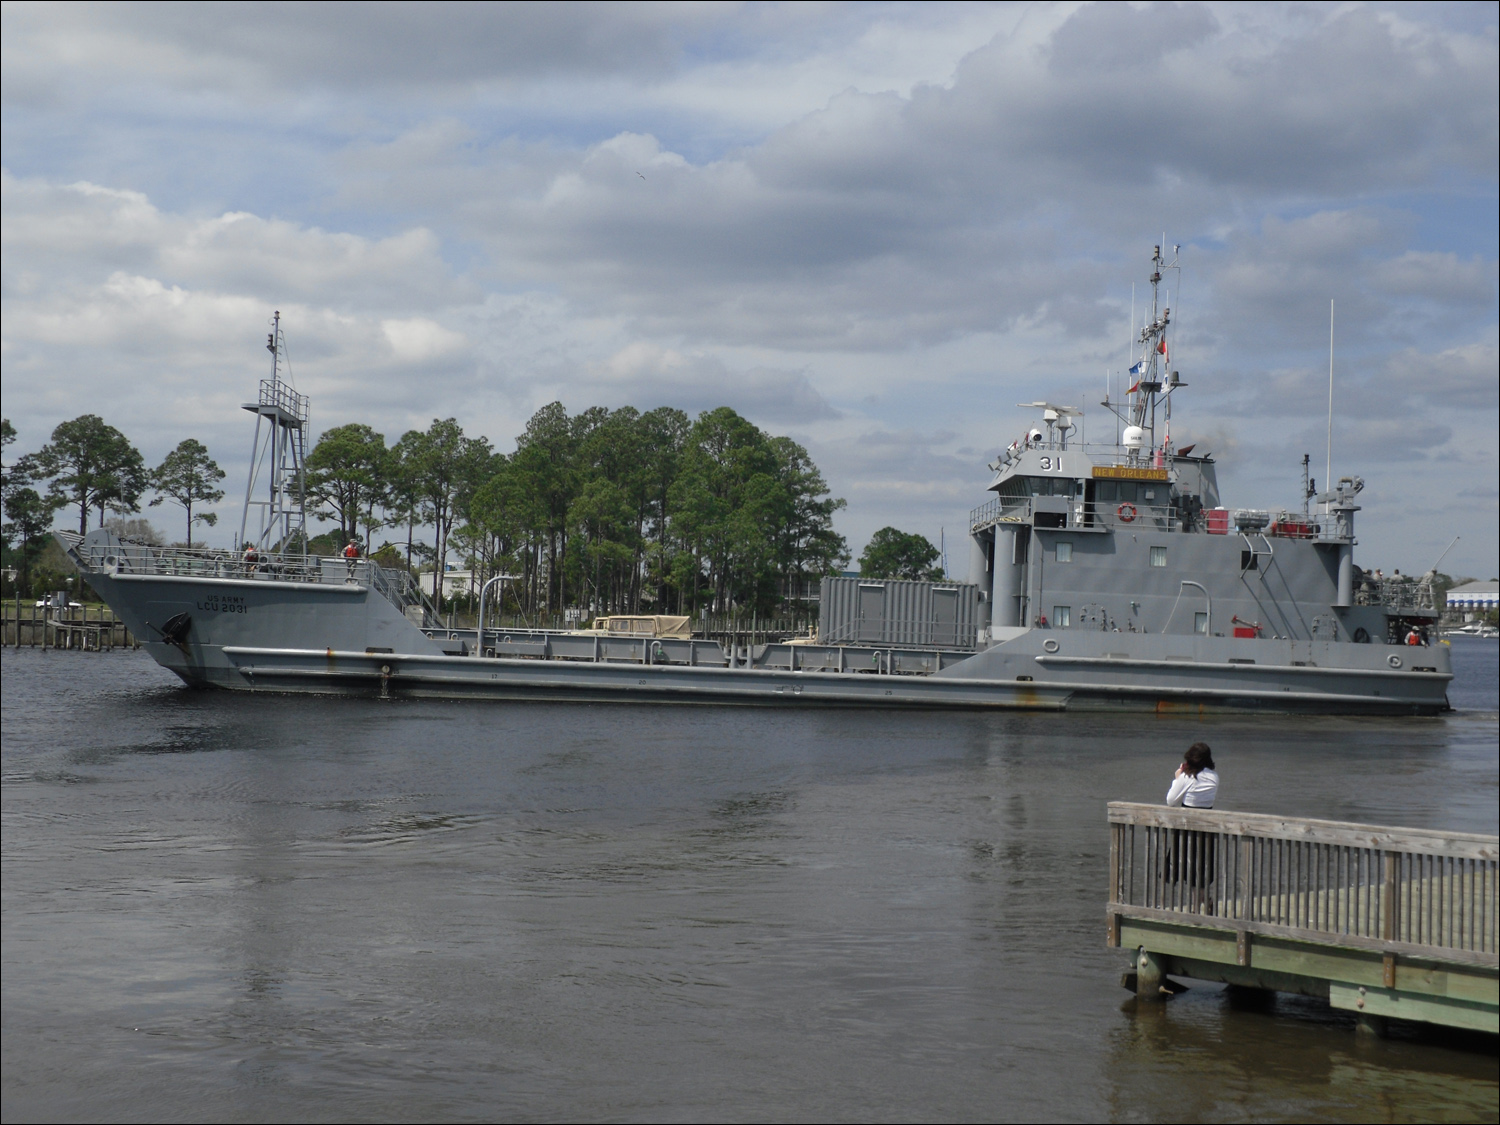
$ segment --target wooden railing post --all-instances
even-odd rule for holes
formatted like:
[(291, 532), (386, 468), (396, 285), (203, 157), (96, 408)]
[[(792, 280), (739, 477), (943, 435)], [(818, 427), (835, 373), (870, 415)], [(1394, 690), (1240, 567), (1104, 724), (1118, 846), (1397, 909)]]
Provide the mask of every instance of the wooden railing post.
[(1124, 825), (1110, 825), (1110, 845), (1109, 858), (1110, 900), (1116, 902), (1121, 901), (1121, 870), (1120, 851), (1121, 839)]
[(1383, 941), (1396, 941), (1397, 915), (1397, 869), (1399, 862), (1399, 855), (1382, 849), (1383, 883), (1383, 890), (1381, 906), (1381, 934)]
[(1249, 918), (1253, 914), (1252, 895), (1254, 886), (1253, 871), (1254, 848), (1252, 838), (1241, 836), (1239, 850), (1239, 867), (1236, 891), (1237, 900), (1235, 917), (1242, 919)]

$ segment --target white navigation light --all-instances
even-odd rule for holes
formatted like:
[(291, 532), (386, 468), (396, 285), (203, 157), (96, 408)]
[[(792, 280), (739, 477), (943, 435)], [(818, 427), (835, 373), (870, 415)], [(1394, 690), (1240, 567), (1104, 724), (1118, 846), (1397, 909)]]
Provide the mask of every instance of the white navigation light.
[(1138, 450), (1143, 447), (1145, 433), (1143, 427), (1133, 425), (1125, 428), (1123, 435), (1123, 443), (1127, 449)]

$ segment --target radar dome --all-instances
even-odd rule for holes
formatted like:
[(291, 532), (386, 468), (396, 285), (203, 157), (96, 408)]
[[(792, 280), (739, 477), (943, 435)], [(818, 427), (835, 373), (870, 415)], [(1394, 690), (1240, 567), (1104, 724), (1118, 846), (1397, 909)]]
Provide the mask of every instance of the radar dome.
[(1127, 449), (1138, 450), (1144, 445), (1144, 431), (1142, 427), (1133, 425), (1126, 428), (1123, 433), (1123, 442)]

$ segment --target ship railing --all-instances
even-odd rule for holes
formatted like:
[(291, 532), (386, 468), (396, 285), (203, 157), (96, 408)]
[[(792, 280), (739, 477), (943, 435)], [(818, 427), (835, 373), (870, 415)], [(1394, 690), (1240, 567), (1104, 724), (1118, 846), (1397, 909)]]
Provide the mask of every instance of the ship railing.
[(1076, 518), (1069, 525), (1121, 527), (1128, 529), (1149, 529), (1165, 531), (1180, 531), (1184, 526), (1180, 511), (1173, 506), (1131, 501), (1096, 501), (1092, 502), (1075, 502), (1073, 514)]
[(353, 583), (369, 585), (403, 612), (410, 606), (422, 606), (425, 612), (435, 616), (435, 610), (412, 576), (403, 570), (383, 567), (368, 558), (350, 560), (340, 556), (301, 555), (266, 552), (243, 554), (220, 549), (169, 547), (119, 540), (85, 545), (77, 534), (59, 532), (58, 537), (68, 544), (69, 551), (85, 569), (110, 574), (340, 584)]
[(991, 526), (1002, 523), (1030, 523), (1032, 516), (1032, 505), (1029, 498), (1018, 498), (998, 497), (973, 509), (970, 514), (970, 533), (975, 534)]
[(308, 415), (308, 396), (299, 394), (282, 381), (269, 379), (260, 381), (259, 404), (263, 407), (274, 407), (281, 411), (297, 423), (305, 423)]
[(1360, 591), (1366, 600), (1389, 610), (1414, 612), (1424, 615), (1434, 615), (1438, 612), (1436, 592), (1431, 582), (1427, 580), (1384, 578), (1376, 579), (1367, 577), (1368, 590), (1363, 583)]
[[(1181, 512), (1173, 506), (1131, 501), (1088, 502), (1077, 498), (997, 498), (970, 510), (970, 534), (976, 534), (990, 527), (1005, 523), (1027, 524), (1058, 529), (1108, 527), (1179, 531), (1185, 527)], [(1062, 501), (1060, 505), (1037, 504), (1037, 499)], [(1060, 510), (1047, 510), (1055, 506)]]
[(1238, 932), (1242, 946), (1247, 934), (1340, 944), (1494, 966), (1497, 962), (1497, 859), (1500, 843), (1496, 836), (1113, 802), (1107, 806), (1110, 831), (1110, 911), (1112, 931), (1121, 917), (1178, 922)]

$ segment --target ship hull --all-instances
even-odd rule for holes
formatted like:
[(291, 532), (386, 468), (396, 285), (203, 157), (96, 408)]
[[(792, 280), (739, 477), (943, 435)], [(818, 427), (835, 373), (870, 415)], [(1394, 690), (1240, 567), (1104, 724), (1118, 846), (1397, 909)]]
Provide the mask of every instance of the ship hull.
[[(1387, 646), (1033, 629), (976, 654), (875, 648), (778, 645), (724, 649), (715, 642), (608, 642), (567, 633), (487, 634), (479, 657), (474, 632), (419, 628), (377, 591), (362, 582), (282, 582), (260, 578), (228, 579), (94, 573), (88, 579), (159, 663), (193, 686), (231, 690), (466, 700), (548, 700), (751, 706), (1123, 711), (1196, 714), (1231, 713), (1435, 714), (1447, 710), (1446, 687), (1452, 675), (1445, 645), (1406, 650)], [(178, 614), (190, 620), (177, 640), (163, 639), (162, 627)]]
[(1380, 694), (1358, 692), (1364, 678), (1352, 673), (1338, 687), (1301, 689), (1278, 683), (1188, 685), (1154, 681), (1149, 673), (1136, 674), (1135, 683), (1064, 679), (1022, 682), (985, 678), (821, 672), (750, 668), (699, 668), (643, 663), (578, 663), (562, 660), (455, 657), (402, 657), (354, 652), (236, 647), (225, 652), (236, 673), (211, 680), (219, 686), (248, 690), (342, 695), (471, 700), (602, 702), (756, 706), (1151, 712), (1164, 714), (1289, 713), (1392, 715), (1434, 715), (1448, 708), (1442, 691), (1402, 690), (1384, 683)]

